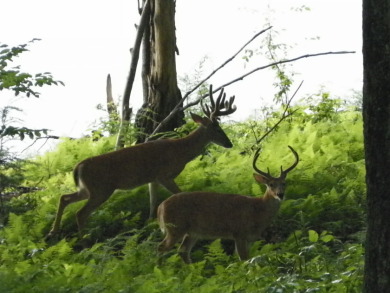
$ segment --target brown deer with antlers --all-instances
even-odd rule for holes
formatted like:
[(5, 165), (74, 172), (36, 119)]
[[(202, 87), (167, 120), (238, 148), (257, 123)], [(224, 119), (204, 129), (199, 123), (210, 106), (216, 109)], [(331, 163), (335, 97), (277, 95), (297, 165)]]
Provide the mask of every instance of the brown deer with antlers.
[(158, 250), (160, 254), (171, 249), (178, 241), (183, 240), (178, 251), (185, 263), (191, 263), (190, 254), (191, 250), (198, 239), (233, 239), (240, 259), (245, 260), (249, 258), (249, 243), (259, 239), (263, 230), (267, 227), (278, 212), (286, 187), (286, 176), (299, 163), (299, 157), (296, 151), (290, 145), (289, 147), (295, 157), (295, 161), (290, 167), (283, 171), (282, 166), (280, 177), (272, 177), (268, 169), (267, 174), (256, 167), (256, 162), (259, 156), (259, 149), (255, 155), (253, 161), (253, 167), (256, 172), (253, 176), (258, 183), (265, 184), (267, 188), (263, 197), (255, 197), (232, 194), (205, 192), (185, 192), (173, 195), (158, 206), (157, 218), (161, 229), (165, 234), (165, 238), (159, 245)]
[[(80, 235), (87, 219), (92, 212), (107, 200), (116, 189), (129, 189), (152, 182), (160, 184), (172, 193), (181, 192), (174, 180), (181, 172), (187, 163), (202, 153), (207, 144), (212, 143), (228, 148), (232, 148), (232, 143), (219, 125), (219, 117), (231, 114), (237, 109), (233, 106), (234, 96), (227, 100), (223, 88), (215, 102), (212, 95), (212, 86), (210, 86), (210, 106), (201, 104), (204, 114), (208, 117), (204, 117), (191, 113), (193, 120), (199, 124), (198, 128), (187, 136), (179, 139), (164, 139), (152, 141), (83, 160), (74, 169), (74, 180), (78, 188), (77, 192), (66, 194), (61, 196), (55, 220), (48, 237), (56, 233), (59, 229), (61, 220), (64, 210), (69, 204), (83, 200), (87, 200), (86, 204), (77, 212), (76, 217)], [(157, 206), (157, 198), (156, 189), (150, 188), (150, 216), (152, 217), (156, 214)]]

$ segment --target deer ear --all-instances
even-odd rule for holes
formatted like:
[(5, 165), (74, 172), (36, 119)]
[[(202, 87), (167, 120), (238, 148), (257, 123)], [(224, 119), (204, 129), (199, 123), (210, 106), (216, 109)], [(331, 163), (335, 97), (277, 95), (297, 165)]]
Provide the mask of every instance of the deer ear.
[(210, 124), (211, 122), (212, 121), (205, 117), (202, 117), (194, 113), (190, 112), (191, 116), (194, 121), (195, 122), (199, 124), (203, 124), (201, 125), (206, 126)]
[(256, 181), (263, 184), (267, 184), (268, 183), (268, 179), (265, 177), (259, 174), (255, 173), (253, 174)]

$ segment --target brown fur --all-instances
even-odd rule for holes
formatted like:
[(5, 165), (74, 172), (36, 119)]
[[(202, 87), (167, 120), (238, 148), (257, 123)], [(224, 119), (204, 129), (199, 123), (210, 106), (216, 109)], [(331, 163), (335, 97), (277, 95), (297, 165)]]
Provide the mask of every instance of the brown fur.
[[(116, 189), (130, 189), (148, 183), (159, 183), (172, 193), (181, 192), (174, 179), (182, 171), (187, 163), (203, 152), (207, 144), (212, 142), (227, 148), (232, 147), (232, 143), (220, 127), (218, 121), (192, 114), (194, 121), (200, 124), (199, 128), (186, 137), (178, 139), (169, 139), (153, 141), (86, 159), (79, 163), (74, 170), (74, 176), (78, 191), (73, 193), (62, 195), (60, 201), (53, 227), (48, 236), (55, 234), (59, 229), (62, 215), (66, 206), (74, 202), (87, 199), (86, 203), (77, 213), (77, 222), (80, 234), (91, 212), (107, 200)], [(151, 188), (150, 197), (150, 217), (155, 216), (157, 208), (157, 196), (155, 188)]]
[[(285, 181), (287, 173), (293, 169), (299, 161), (299, 157), (294, 150), (290, 147), (296, 158), (296, 162), (285, 171), (281, 170), (281, 177), (275, 178), (255, 168), (260, 174), (253, 174), (256, 181), (267, 186), (264, 196), (260, 197), (254, 197), (235, 194), (230, 194), (206, 192), (186, 192), (175, 194), (160, 204), (157, 213), (157, 217), (161, 230), (166, 234), (164, 239), (159, 245), (158, 250), (160, 254), (171, 249), (178, 241), (182, 241), (179, 250), (179, 254), (186, 263), (191, 263), (190, 254), (191, 250), (198, 239), (214, 239), (218, 238), (231, 239), (235, 241), (236, 249), (241, 260), (249, 259), (249, 243), (259, 239), (263, 231), (271, 222), (278, 212), (286, 187)], [(259, 155), (255, 154), (254, 166)]]

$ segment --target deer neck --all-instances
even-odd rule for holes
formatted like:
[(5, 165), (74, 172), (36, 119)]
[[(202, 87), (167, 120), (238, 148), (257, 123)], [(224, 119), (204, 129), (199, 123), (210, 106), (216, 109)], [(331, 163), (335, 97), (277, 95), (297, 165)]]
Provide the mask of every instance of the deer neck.
[(207, 130), (204, 126), (199, 126), (199, 127), (187, 136), (183, 138), (179, 139), (180, 140), (180, 144), (183, 149), (185, 149), (191, 159), (196, 157), (201, 154), (205, 147), (210, 143), (210, 139), (208, 135)]
[(263, 201), (267, 208), (268, 209), (271, 211), (275, 211), (275, 212), (279, 210), (281, 203), (281, 199), (273, 195), (267, 190), (262, 198)]

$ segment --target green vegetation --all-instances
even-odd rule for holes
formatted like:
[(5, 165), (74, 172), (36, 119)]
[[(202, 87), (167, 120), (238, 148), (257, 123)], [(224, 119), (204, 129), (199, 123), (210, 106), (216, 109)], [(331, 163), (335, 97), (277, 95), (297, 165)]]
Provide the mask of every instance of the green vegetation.
[[(9, 212), (9, 206), (3, 204), (4, 198), (15, 196), (31, 190), (31, 188), (22, 185), (24, 178), (22, 170), (24, 162), (14, 154), (9, 146), (10, 142), (16, 137), (23, 141), (26, 138), (33, 139), (41, 138), (47, 135), (49, 129), (32, 129), (22, 125), (22, 121), (14, 116), (14, 112), (22, 112), (22, 109), (9, 105), (0, 108), (0, 202), (1, 206), (0, 213), (0, 223), (2, 223), (4, 216), (7, 216)], [(20, 67), (14, 64), (15, 60), (23, 53), (27, 52), (30, 44), (39, 39), (34, 39), (28, 43), (12, 47), (5, 44), (0, 43), (0, 92), (16, 96), (20, 95), (26, 98), (31, 97), (39, 98), (40, 94), (36, 89), (40, 87), (55, 85), (65, 85), (60, 81), (56, 81), (49, 72), (33, 74), (23, 72)], [(29, 209), (32, 205), (23, 203), (19, 206), (23, 210)]]
[[(13, 62), (22, 54), (30, 50), (28, 48), (31, 43), (33, 43), (40, 40), (38, 39), (33, 39), (27, 44), (22, 44), (17, 46), (11, 47), (6, 44), (0, 43), (0, 91), (7, 91), (17, 96), (21, 94), (25, 97), (32, 97), (39, 98), (40, 94), (36, 89), (43, 86), (64, 85), (63, 81), (54, 80), (50, 72), (32, 74), (24, 72), (20, 69), (20, 66), (13, 66)], [(18, 136), (22, 141), (26, 136), (32, 139), (35, 137), (40, 137), (47, 134), (48, 129), (32, 129), (8, 124), (9, 122), (8, 112), (11, 110), (21, 110), (17, 108), (8, 106), (3, 109), (0, 109), (2, 119), (0, 129), (0, 139), (7, 136)]]
[[(64, 215), (62, 240), (45, 242), (44, 238), (52, 223), (60, 194), (75, 190), (71, 171), (75, 164), (85, 158), (113, 150), (114, 138), (104, 137), (97, 141), (87, 138), (76, 140), (63, 140), (54, 151), (38, 157), (22, 166), (26, 186), (39, 186), (40, 190), (14, 198), (1, 206), (2, 211), (7, 210), (0, 227), (0, 292), (224, 292), (361, 292), (363, 270), (363, 246), (365, 227), (365, 175), (361, 113), (352, 109), (340, 110), (340, 103), (323, 94), (318, 104), (311, 103), (311, 107), (301, 107), (261, 143), (262, 151), (258, 166), (270, 167), (271, 173), (277, 175), (281, 164), (288, 166), (293, 158), (286, 145), (291, 145), (300, 155), (300, 164), (289, 175), (286, 197), (278, 217), (264, 234), (264, 239), (252, 244), (250, 261), (242, 262), (232, 253), (232, 242), (218, 240), (199, 243), (192, 253), (194, 264), (185, 265), (174, 251), (160, 259), (155, 251), (162, 237), (156, 223), (146, 221), (149, 207), (147, 187), (143, 186), (130, 191), (119, 191), (90, 217), (87, 229), (90, 247), (83, 250), (77, 242), (74, 212), (84, 203), (70, 205)], [(261, 196), (265, 189), (254, 182), (251, 163), (256, 140), (266, 129), (273, 116), (266, 121), (248, 121), (223, 126), (235, 145), (228, 150), (212, 145), (209, 152), (191, 162), (177, 179), (178, 185), (184, 190), (205, 190)], [(162, 196), (167, 197), (168, 193), (162, 190)]]

